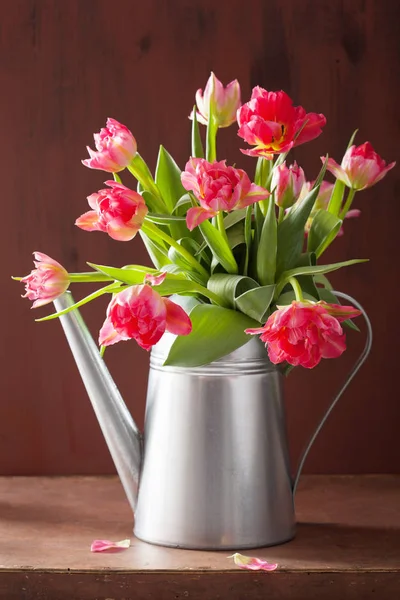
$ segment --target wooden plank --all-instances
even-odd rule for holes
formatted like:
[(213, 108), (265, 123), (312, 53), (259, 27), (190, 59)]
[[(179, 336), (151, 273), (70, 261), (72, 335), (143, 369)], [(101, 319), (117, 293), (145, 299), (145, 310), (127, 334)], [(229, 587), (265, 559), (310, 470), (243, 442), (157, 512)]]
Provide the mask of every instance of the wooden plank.
[[(224, 598), (229, 591), (233, 598), (257, 599), (268, 593), (270, 598), (316, 598), (323, 592), (325, 598), (386, 598), (397, 589), (400, 576), (400, 476), (305, 476), (301, 482), (296, 500), (298, 525), (297, 535), (292, 543), (246, 552), (278, 563), (278, 570), (272, 574), (244, 572), (235, 567), (227, 552), (188, 551), (151, 545), (132, 538), (133, 518), (118, 480), (114, 477), (0, 478), (0, 598), (5, 600), (53, 598), (75, 600), (146, 598), (185, 598), (185, 591), (192, 598)], [(117, 553), (90, 553), (90, 544), (95, 538), (118, 540), (127, 537), (132, 539), (130, 549)]]
[(271, 573), (257, 574), (246, 572), (206, 573), (202, 572), (180, 573), (89, 573), (22, 572), (16, 573), (0, 574), (0, 600), (182, 600), (188, 598), (192, 600), (263, 600), (267, 599), (272, 600), (339, 600), (394, 600), (399, 589), (399, 573), (329, 573)]

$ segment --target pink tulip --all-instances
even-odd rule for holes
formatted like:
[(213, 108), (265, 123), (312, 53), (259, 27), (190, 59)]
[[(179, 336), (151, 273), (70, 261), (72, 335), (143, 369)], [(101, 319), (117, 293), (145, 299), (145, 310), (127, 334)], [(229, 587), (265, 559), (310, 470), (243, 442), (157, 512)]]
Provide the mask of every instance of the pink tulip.
[[(225, 88), (221, 82), (212, 72), (205, 87), (204, 94), (201, 88), (196, 93), (196, 99), (197, 109), (196, 116), (198, 121), (207, 126), (209, 119), (209, 109), (211, 104), (215, 124), (219, 127), (227, 127), (236, 121), (236, 113), (241, 104), (240, 97), (240, 86), (237, 80), (230, 82)], [(189, 117), (193, 120), (193, 111)]]
[(272, 159), (274, 154), (287, 152), (293, 147), (314, 139), (320, 135), (323, 127), (326, 123), (326, 119), (323, 114), (311, 113), (307, 114), (302, 106), (294, 107), (291, 99), (284, 91), (274, 92), (269, 92), (260, 87), (255, 87), (252, 93), (251, 100), (238, 110), (237, 117), (239, 128), (238, 135), (255, 148), (250, 150), (242, 150), (243, 153), (252, 156), (261, 156), (267, 159)]
[(296, 160), (294, 164), (287, 167), (285, 162), (274, 169), (271, 184), (271, 189), (275, 191), (275, 202), (278, 206), (286, 209), (292, 206), (296, 202), (299, 197), (305, 182), (305, 175), (303, 169), (297, 165)]
[(107, 233), (112, 238), (119, 241), (128, 241), (134, 238), (141, 226), (148, 211), (148, 209), (142, 196), (136, 192), (119, 183), (111, 180), (104, 182), (112, 189), (104, 189), (92, 194), (87, 198), (90, 206), (93, 210), (86, 212), (77, 219), (75, 223), (78, 227), (87, 231), (102, 231)]
[(148, 284), (132, 286), (115, 295), (108, 306), (106, 319), (100, 331), (99, 338), (100, 345), (106, 346), (111, 345), (123, 340), (134, 339), (143, 348), (148, 350), (159, 341), (163, 334), (168, 331), (176, 335), (189, 335), (192, 327), (190, 319), (186, 312), (179, 306), (170, 300), (162, 297)]
[(220, 210), (228, 212), (243, 208), (268, 197), (270, 193), (263, 188), (252, 183), (244, 170), (226, 166), (226, 160), (211, 163), (199, 158), (191, 158), (187, 163), (184, 171), (181, 176), (182, 184), (185, 189), (193, 192), (200, 204), (200, 207), (193, 207), (188, 210), (186, 219), (188, 229), (191, 231), (203, 221), (217, 215)]
[[(386, 163), (373, 149), (372, 145), (368, 142), (357, 147), (354, 145), (347, 150), (342, 160), (341, 166), (339, 165), (331, 158), (328, 159), (327, 168), (333, 175), (347, 186), (355, 190), (363, 190), (370, 187), (382, 179), (386, 174), (390, 170), (396, 165), (395, 161), (386, 166)], [(325, 162), (325, 157), (321, 157), (322, 162)]]
[(25, 286), (26, 294), (22, 297), (26, 297), (30, 300), (35, 300), (31, 308), (35, 308), (42, 306), (51, 302), (64, 293), (69, 286), (70, 281), (68, 273), (62, 265), (45, 254), (40, 252), (34, 252), (34, 263), (36, 268), (28, 275), (21, 279)]
[(361, 312), (352, 307), (330, 304), (321, 301), (317, 303), (305, 301), (294, 301), (288, 306), (280, 307), (272, 313), (263, 327), (255, 329), (247, 329), (245, 332), (253, 335), (260, 334), (260, 338), (268, 347), (268, 355), (272, 363), (277, 364), (285, 361), (294, 366), (300, 365), (307, 368), (314, 368), (322, 358), (335, 358), (341, 355), (346, 348), (345, 338), (340, 321), (358, 316)]
[(81, 161), (86, 166), (93, 169), (97, 169), (109, 172), (119, 172), (129, 165), (135, 156), (137, 151), (137, 146), (136, 141), (129, 129), (114, 119), (108, 117), (106, 127), (101, 129), (99, 133), (94, 135), (95, 145), (98, 152), (94, 152), (90, 147), (87, 147), (90, 158)]

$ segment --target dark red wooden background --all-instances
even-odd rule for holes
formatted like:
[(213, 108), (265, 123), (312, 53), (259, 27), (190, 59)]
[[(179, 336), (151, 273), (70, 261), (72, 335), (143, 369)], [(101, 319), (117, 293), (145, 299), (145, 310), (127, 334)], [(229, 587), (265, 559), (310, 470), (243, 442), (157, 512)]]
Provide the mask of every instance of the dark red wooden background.
[[(72, 271), (84, 270), (86, 260), (115, 266), (147, 260), (139, 239), (131, 243), (115, 243), (104, 234), (88, 234), (74, 227), (74, 219), (87, 209), (86, 196), (100, 188), (107, 175), (84, 168), (80, 163), (92, 136), (110, 115), (128, 125), (136, 136), (141, 153), (154, 168), (158, 145), (162, 142), (182, 166), (189, 155), (190, 112), (196, 89), (203, 86), (211, 69), (226, 83), (237, 76), (246, 101), (254, 84), (273, 90), (283, 89), (309, 111), (323, 112), (329, 121), (322, 136), (295, 153), (311, 180), (319, 168), (319, 156), (327, 152), (339, 161), (353, 129), (359, 127), (358, 143), (370, 140), (385, 160), (399, 159), (399, 72), (398, 3), (392, 0), (161, 0), (2, 0), (0, 27), (1, 120), (1, 231), (2, 259), (1, 330), (0, 473), (5, 474), (104, 473), (114, 469), (58, 322), (35, 324), (34, 318), (48, 313), (47, 308), (30, 312), (30, 302), (19, 298), (23, 288), (9, 277), (30, 272), (32, 250), (45, 251)], [(355, 203), (362, 211), (361, 218), (346, 223), (345, 234), (327, 254), (326, 261), (370, 256), (370, 263), (339, 272), (332, 277), (336, 287), (355, 296), (369, 310), (376, 339), (370, 360), (342, 399), (311, 453), (306, 470), (313, 472), (398, 472), (400, 467), (398, 368), (398, 267), (400, 166), (377, 186), (358, 195)], [(313, 371), (294, 371), (287, 384), (287, 404), (292, 453), (295, 459), (364, 341), (364, 334), (348, 335), (349, 351), (339, 360), (326, 362)], [(106, 359), (136, 419), (142, 424), (148, 355), (132, 342), (109, 349)], [(253, 170), (254, 162), (239, 153), (240, 141), (234, 128), (220, 132), (220, 156)], [(95, 333), (104, 319), (105, 298), (83, 311)], [(87, 285), (74, 290), (76, 298), (87, 294)]]

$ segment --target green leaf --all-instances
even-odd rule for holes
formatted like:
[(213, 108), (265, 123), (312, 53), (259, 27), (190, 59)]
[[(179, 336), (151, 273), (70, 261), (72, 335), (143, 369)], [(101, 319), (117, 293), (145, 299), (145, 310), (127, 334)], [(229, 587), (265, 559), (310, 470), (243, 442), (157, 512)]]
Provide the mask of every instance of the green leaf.
[(113, 282), (113, 283), (100, 289), (95, 291), (79, 301), (68, 307), (60, 311), (35, 320), (36, 322), (40, 322), (54, 319), (59, 317), (70, 312), (97, 298), (106, 293), (113, 293), (119, 291), (121, 288), (121, 284)]
[(261, 285), (269, 285), (273, 284), (275, 280), (276, 264), (277, 242), (277, 224), (274, 199), (272, 194), (268, 199), (268, 206), (262, 229), (257, 252), (257, 278)]
[(302, 251), (304, 240), (304, 229), (307, 221), (319, 192), (319, 187), (316, 187), (306, 196), (302, 202), (292, 208), (284, 220), (278, 225), (277, 238), (277, 261), (276, 272), (278, 277), (285, 271), (292, 268), (297, 262)]
[[(185, 194), (185, 190), (182, 185), (181, 180), (181, 170), (171, 156), (163, 146), (160, 146), (156, 169), (155, 181), (157, 186), (160, 191), (167, 208), (168, 212), (172, 213), (174, 209), (176, 202)], [(188, 234), (186, 223), (182, 222), (172, 222), (169, 224), (172, 237), (178, 239)]]
[(308, 237), (307, 249), (311, 252), (315, 252), (317, 258), (323, 253), (336, 237), (342, 225), (342, 220), (325, 210), (320, 209), (316, 213), (312, 220), (312, 222)]
[(176, 203), (186, 192), (181, 183), (181, 171), (180, 169), (172, 157), (161, 144), (159, 151), (157, 162), (155, 180), (157, 186), (161, 193), (165, 203), (170, 212), (172, 213)]
[(224, 225), (226, 231), (228, 229), (237, 223), (245, 219), (247, 209), (245, 208), (241, 209), (235, 210), (229, 213), (224, 219)]
[[(314, 298), (318, 301), (319, 299), (319, 295), (318, 290), (314, 282), (314, 275), (301, 275), (296, 277), (299, 284), (303, 291)], [(315, 254), (311, 252), (301, 254), (299, 262), (296, 264), (296, 268), (306, 266), (316, 266), (316, 259)]]
[(191, 141), (192, 147), (192, 156), (198, 158), (204, 158), (204, 151), (200, 133), (199, 126), (197, 119), (197, 108), (194, 104), (193, 110), (192, 133)]
[(243, 270), (244, 275), (247, 275), (248, 271), (249, 264), (251, 252), (252, 240), (252, 220), (253, 208), (251, 205), (246, 208), (245, 226), (244, 233), (246, 246), (245, 259)]
[(243, 294), (236, 298), (236, 304), (237, 308), (247, 315), (260, 323), (264, 323), (268, 317), (269, 308), (273, 298), (275, 289), (275, 285), (269, 285), (267, 286), (258, 287), (245, 292)]
[(187, 336), (178, 336), (172, 345), (164, 366), (194, 367), (208, 364), (232, 352), (249, 341), (249, 336), (243, 331), (247, 328), (257, 327), (259, 324), (242, 313), (220, 307), (202, 304), (194, 307), (190, 314), (193, 328), (191, 333)]
[(234, 274), (238, 272), (238, 267), (231, 249), (222, 234), (208, 221), (205, 221), (199, 225), (200, 230), (212, 253), (215, 258), (223, 267), (228, 273)]
[(258, 285), (256, 281), (248, 277), (240, 275), (231, 275), (220, 273), (218, 273), (211, 276), (207, 283), (207, 288), (225, 300), (230, 308), (235, 308), (235, 304), (236, 298), (248, 290), (258, 287)]
[(143, 190), (140, 192), (149, 210), (156, 213), (160, 211), (162, 212), (164, 207), (162, 202), (152, 193), (148, 191), (144, 190), (143, 192)]
[(148, 213), (145, 218), (154, 223), (163, 225), (172, 223), (181, 222), (186, 222), (186, 218), (182, 216), (163, 215), (163, 214)]
[(321, 274), (318, 274), (314, 275), (314, 281), (317, 286), (319, 284), (330, 291), (334, 289), (333, 288), (328, 279), (325, 275)]
[(168, 252), (163, 243), (158, 240), (156, 241), (152, 239), (141, 230), (139, 232), (150, 258), (157, 269), (162, 269), (160, 268), (170, 263), (168, 256)]
[(117, 268), (109, 266), (102, 265), (98, 265), (91, 263), (86, 263), (94, 269), (111, 277), (115, 280), (119, 281), (128, 285), (135, 285), (142, 284), (146, 273), (149, 272), (142, 267), (136, 268), (132, 266), (129, 268)]
[(322, 274), (334, 271), (344, 267), (368, 261), (368, 259), (352, 259), (352, 260), (336, 263), (324, 265), (307, 266), (295, 268), (287, 271), (282, 274), (278, 282), (277, 287), (277, 297), (283, 288), (291, 277), (297, 277), (300, 275), (311, 275)]
[(173, 213), (174, 212), (180, 207), (188, 204), (192, 205), (192, 201), (191, 197), (189, 193), (184, 193), (186, 194), (182, 195), (176, 203), (174, 209)]
[(234, 225), (230, 227), (226, 233), (228, 239), (229, 245), (232, 250), (241, 244), (245, 244), (244, 223), (239, 222)]

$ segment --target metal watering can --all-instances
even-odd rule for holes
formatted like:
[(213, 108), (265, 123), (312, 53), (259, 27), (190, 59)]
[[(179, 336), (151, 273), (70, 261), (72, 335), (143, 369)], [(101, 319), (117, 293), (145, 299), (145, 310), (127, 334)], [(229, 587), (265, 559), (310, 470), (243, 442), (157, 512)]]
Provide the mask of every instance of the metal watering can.
[[(269, 362), (264, 346), (256, 337), (230, 354), (206, 366), (192, 368), (162, 367), (174, 337), (167, 333), (151, 351), (144, 434), (139, 432), (78, 310), (74, 310), (59, 317), (135, 518), (134, 532), (137, 538), (153, 544), (193, 549), (245, 549), (279, 544), (293, 539), (295, 531), (294, 495), (305, 459), (314, 441), (336, 403), (368, 355), (372, 340), (371, 326), (365, 311), (353, 298), (335, 291), (336, 296), (344, 298), (361, 310), (366, 320), (368, 335), (365, 347), (347, 380), (323, 417), (303, 454), (296, 476), (292, 479), (289, 461), (282, 390), (282, 376), (280, 370)], [(68, 291), (53, 303), (59, 312), (75, 303)]]

